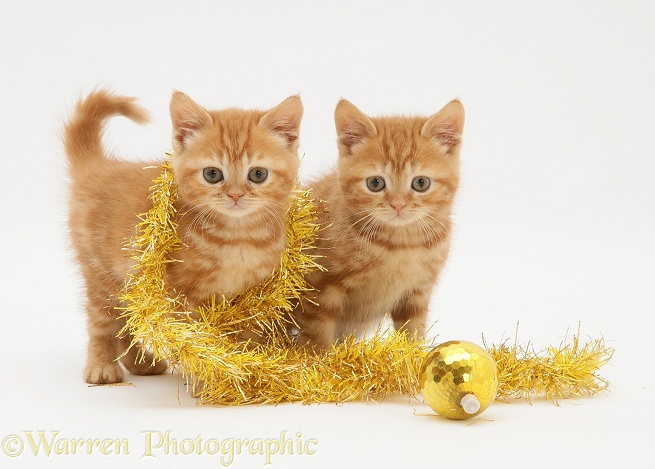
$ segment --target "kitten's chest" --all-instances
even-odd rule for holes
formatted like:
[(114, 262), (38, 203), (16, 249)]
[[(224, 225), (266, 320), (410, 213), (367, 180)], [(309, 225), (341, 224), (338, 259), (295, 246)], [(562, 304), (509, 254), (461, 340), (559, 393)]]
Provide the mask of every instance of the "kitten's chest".
[(350, 301), (352, 306), (365, 310), (386, 313), (405, 295), (413, 290), (429, 287), (436, 281), (435, 269), (430, 268), (430, 264), (436, 262), (435, 253), (429, 250), (417, 248), (391, 251), (385, 250), (375, 253), (370, 253), (365, 268), (345, 280), (345, 285), (351, 290)]
[(197, 301), (202, 301), (213, 294), (222, 294), (228, 297), (259, 283), (269, 276), (274, 269), (279, 266), (281, 253), (283, 246), (282, 240), (254, 242), (250, 241), (217, 243), (204, 240), (194, 240), (184, 249), (180, 251), (177, 257), (182, 262), (171, 265), (171, 283)]
[(423, 283), (430, 280), (431, 275), (428, 266), (435, 254), (426, 249), (416, 248), (415, 249), (392, 251), (393, 252), (386, 251), (377, 257), (373, 269), (378, 273), (380, 278), (393, 289), (405, 289), (410, 288), (419, 283)]
[(269, 247), (258, 247), (247, 244), (242, 244), (235, 246), (225, 246), (218, 251), (218, 255), (207, 281), (206, 289), (212, 292), (219, 291), (231, 296), (243, 289), (251, 287), (265, 279), (279, 263), (280, 250)]

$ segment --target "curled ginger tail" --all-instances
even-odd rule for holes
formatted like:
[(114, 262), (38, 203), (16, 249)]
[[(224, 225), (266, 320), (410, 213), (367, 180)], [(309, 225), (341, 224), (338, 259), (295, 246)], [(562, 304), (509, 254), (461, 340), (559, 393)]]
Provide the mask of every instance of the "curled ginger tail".
[(106, 157), (102, 145), (102, 137), (104, 124), (107, 119), (116, 115), (124, 116), (139, 124), (146, 124), (150, 119), (145, 109), (135, 104), (135, 98), (121, 96), (105, 90), (95, 90), (84, 99), (79, 101), (71, 118), (66, 125), (64, 131), (64, 144), (69, 164), (69, 171), (73, 174), (81, 170), (90, 162)]

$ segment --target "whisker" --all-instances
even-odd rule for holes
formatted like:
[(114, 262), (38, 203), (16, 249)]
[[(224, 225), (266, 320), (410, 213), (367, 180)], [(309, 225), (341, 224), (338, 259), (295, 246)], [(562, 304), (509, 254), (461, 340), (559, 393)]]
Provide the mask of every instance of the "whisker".
[[(423, 215), (424, 217), (434, 221), (435, 222), (443, 228), (443, 230), (447, 231), (448, 227), (440, 220), (436, 217), (434, 216), (430, 213), (425, 212)], [(447, 217), (443, 217), (444, 221), (449, 221)]]
[(381, 225), (381, 221), (376, 217), (372, 217), (364, 223), (364, 225), (360, 228), (359, 232), (361, 240), (364, 241), (364, 245), (365, 249), (364, 254), (368, 255), (370, 245), (372, 244), (371, 239), (372, 241), (374, 235), (376, 235), (378, 230)]
[(279, 215), (270, 208), (265, 206), (262, 210), (261, 214), (265, 222), (266, 221), (271, 222), (279, 227), (280, 230), (284, 231), (284, 225), (283, 221)]
[[(369, 217), (373, 216), (373, 213), (369, 213), (354, 222), (349, 225), (342, 233), (337, 240), (338, 241), (342, 240), (347, 234), (353, 228), (359, 223)], [(356, 214), (366, 212), (366, 210), (364, 210), (359, 212), (355, 212)]]

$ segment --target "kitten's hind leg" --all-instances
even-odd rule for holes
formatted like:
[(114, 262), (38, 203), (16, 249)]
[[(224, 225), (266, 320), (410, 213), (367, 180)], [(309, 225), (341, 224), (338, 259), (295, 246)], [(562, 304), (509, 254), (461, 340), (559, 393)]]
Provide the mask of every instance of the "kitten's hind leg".
[(155, 360), (152, 352), (142, 349), (140, 344), (130, 347), (131, 341), (131, 336), (120, 337), (119, 342), (122, 350), (128, 350), (120, 359), (121, 362), (130, 373), (134, 375), (152, 375), (164, 373), (168, 368), (168, 362), (165, 360)]

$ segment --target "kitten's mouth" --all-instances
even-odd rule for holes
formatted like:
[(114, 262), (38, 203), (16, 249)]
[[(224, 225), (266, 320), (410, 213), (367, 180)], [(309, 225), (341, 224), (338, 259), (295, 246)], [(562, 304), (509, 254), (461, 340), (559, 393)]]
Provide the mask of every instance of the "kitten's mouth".
[(394, 211), (386, 220), (387, 224), (394, 226), (403, 226), (408, 224), (414, 221), (414, 218), (407, 215), (406, 213), (402, 212), (399, 213)]
[(249, 211), (249, 208), (247, 207), (242, 203), (235, 202), (234, 204), (228, 205), (227, 210), (228, 214), (239, 216), (243, 215), (244, 214)]
[(233, 217), (241, 217), (251, 212), (253, 207), (249, 206), (246, 206), (243, 202), (240, 201), (236, 202), (231, 202), (230, 204), (226, 204), (220, 207), (219, 210), (222, 214)]

